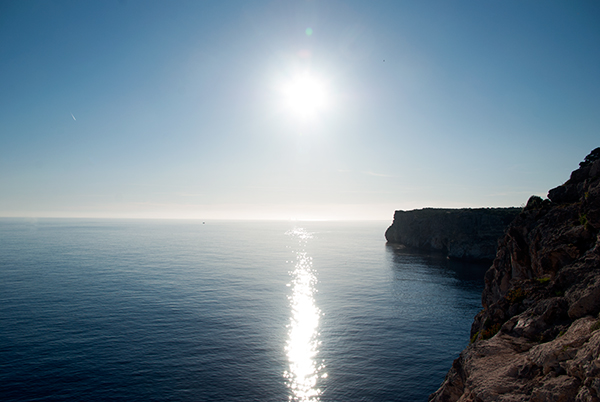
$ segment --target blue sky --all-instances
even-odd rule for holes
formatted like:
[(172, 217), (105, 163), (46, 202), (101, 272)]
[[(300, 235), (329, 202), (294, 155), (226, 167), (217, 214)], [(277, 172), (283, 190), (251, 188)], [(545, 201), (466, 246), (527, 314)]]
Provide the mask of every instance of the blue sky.
[[(591, 150), (600, 144), (600, 2), (591, 1), (280, 1), (4, 1), (0, 2), (0, 216), (236, 219), (391, 219), (394, 210), (428, 207), (471, 207), (520, 206), (533, 194), (546, 196), (548, 189), (561, 184)], [(281, 89), (301, 73), (318, 80), (328, 103), (309, 117), (292, 112)]]

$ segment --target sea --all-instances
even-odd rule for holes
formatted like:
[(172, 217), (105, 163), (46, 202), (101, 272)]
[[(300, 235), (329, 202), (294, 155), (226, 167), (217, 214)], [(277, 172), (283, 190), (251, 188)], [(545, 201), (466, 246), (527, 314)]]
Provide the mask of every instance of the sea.
[(470, 326), (480, 307), (484, 273), (489, 264), (458, 263), (436, 254), (417, 253), (386, 244), (384, 232), (391, 222), (287, 221), (208, 221), (52, 219), (0, 219), (0, 401), (371, 401), (424, 401), (438, 388), (459, 352), (468, 345)]

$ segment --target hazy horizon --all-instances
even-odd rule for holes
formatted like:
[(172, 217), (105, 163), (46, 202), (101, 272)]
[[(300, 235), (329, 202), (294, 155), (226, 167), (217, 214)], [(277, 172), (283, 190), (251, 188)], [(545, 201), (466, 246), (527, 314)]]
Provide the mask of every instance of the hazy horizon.
[(592, 1), (565, 2), (505, 1), (412, 2), (308, 1), (206, 2), (116, 1), (0, 2), (0, 217), (301, 220), (392, 220), (394, 210), (428, 208), (522, 207), (531, 195), (546, 196), (548, 190), (565, 182), (600, 139), (600, 3)]

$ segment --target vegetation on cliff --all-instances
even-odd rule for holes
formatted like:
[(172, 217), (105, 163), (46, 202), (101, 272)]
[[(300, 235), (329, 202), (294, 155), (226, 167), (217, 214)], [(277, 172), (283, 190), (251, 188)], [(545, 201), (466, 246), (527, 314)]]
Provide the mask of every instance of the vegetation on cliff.
[(483, 310), (476, 316), (471, 331), (471, 343), (455, 361), (440, 389), (429, 397), (433, 401), (600, 401), (600, 283), (600, 148), (596, 148), (584, 160), (566, 183), (549, 191), (548, 198), (531, 197), (524, 209), (510, 225), (499, 246), (497, 255), (485, 278), (485, 287), (482, 297)]

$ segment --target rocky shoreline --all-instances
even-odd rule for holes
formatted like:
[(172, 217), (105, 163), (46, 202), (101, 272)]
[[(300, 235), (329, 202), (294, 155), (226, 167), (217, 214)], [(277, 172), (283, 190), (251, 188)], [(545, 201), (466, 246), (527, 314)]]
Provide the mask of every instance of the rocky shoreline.
[(485, 288), (482, 295), (483, 310), (476, 315), (471, 331), (471, 343), (454, 362), (441, 387), (429, 397), (429, 401), (555, 401), (600, 402), (600, 261), (600, 148), (596, 148), (584, 160), (566, 183), (549, 191), (548, 199), (532, 196), (526, 206), (510, 225), (500, 243), (496, 257), (485, 277)]
[(400, 244), (407, 247), (424, 251), (434, 251), (444, 253), (448, 258), (462, 260), (493, 260), (497, 251), (498, 241), (503, 235), (510, 222), (521, 212), (521, 208), (436, 209), (431, 208), (406, 211), (399, 210), (395, 211), (393, 224), (386, 231), (385, 236), (388, 243)]

